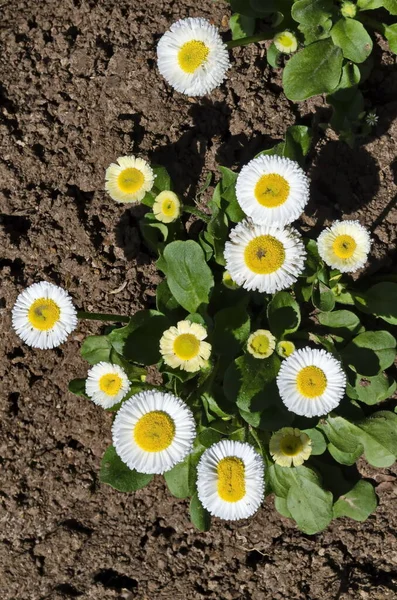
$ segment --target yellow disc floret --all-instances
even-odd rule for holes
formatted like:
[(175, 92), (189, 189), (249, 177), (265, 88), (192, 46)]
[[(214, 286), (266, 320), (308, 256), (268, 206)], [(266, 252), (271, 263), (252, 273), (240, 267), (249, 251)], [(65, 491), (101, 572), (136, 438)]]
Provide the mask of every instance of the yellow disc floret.
[(290, 186), (285, 178), (277, 174), (266, 174), (261, 177), (256, 184), (254, 193), (257, 200), (261, 205), (270, 208), (279, 206), (285, 203), (289, 195), (290, 190)]
[(217, 485), (218, 493), (221, 499), (228, 502), (237, 502), (243, 498), (246, 494), (245, 479), (245, 467), (243, 461), (237, 457), (231, 456), (220, 460), (217, 466), (218, 485)]
[(284, 31), (277, 34), (274, 38), (274, 43), (278, 51), (287, 54), (289, 54), (296, 51), (298, 44), (296, 36), (292, 32)]
[(151, 411), (142, 416), (136, 424), (133, 432), (134, 440), (141, 449), (147, 452), (159, 452), (169, 447), (173, 440), (175, 435), (175, 425), (173, 420), (166, 412), (160, 411)]
[(28, 319), (32, 326), (41, 331), (47, 331), (54, 327), (60, 317), (60, 308), (54, 300), (46, 298), (40, 298), (35, 300), (29, 309), (28, 314)]
[(285, 250), (281, 241), (270, 235), (261, 235), (250, 241), (245, 249), (244, 256), (246, 266), (252, 271), (257, 274), (269, 274), (278, 270), (283, 264), (285, 260)]
[(120, 390), (122, 386), (122, 380), (120, 376), (116, 373), (109, 373), (102, 376), (99, 380), (99, 384), (100, 390), (110, 396), (115, 396)]
[(356, 242), (352, 236), (344, 234), (337, 236), (333, 243), (332, 247), (335, 254), (338, 258), (344, 259), (348, 259), (352, 257), (355, 251), (357, 246)]
[(117, 180), (119, 189), (123, 192), (132, 194), (137, 192), (141, 189), (145, 182), (144, 174), (137, 168), (131, 167), (123, 170), (119, 175)]
[(203, 41), (193, 40), (183, 44), (178, 53), (178, 62), (181, 69), (186, 73), (192, 74), (200, 67), (204, 64), (207, 59), (209, 53), (209, 49)]
[(314, 398), (322, 395), (327, 387), (327, 379), (323, 370), (315, 366), (306, 366), (298, 373), (296, 381), (298, 392), (305, 397), (310, 398)]
[(301, 452), (303, 448), (303, 444), (299, 436), (296, 436), (294, 434), (286, 435), (280, 439), (280, 449), (282, 453), (288, 456), (295, 456)]
[(197, 356), (199, 352), (200, 348), (200, 341), (195, 335), (187, 333), (189, 334), (182, 334), (177, 337), (174, 342), (174, 351), (176, 355), (179, 359), (186, 360), (190, 360)]

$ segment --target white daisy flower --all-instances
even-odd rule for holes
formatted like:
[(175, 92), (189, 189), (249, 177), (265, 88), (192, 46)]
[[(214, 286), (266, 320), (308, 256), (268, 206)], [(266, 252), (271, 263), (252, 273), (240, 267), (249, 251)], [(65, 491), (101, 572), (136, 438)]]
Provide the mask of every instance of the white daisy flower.
[(181, 204), (178, 197), (174, 192), (170, 191), (163, 191), (156, 196), (153, 206), (153, 212), (157, 220), (164, 223), (170, 223), (176, 220), (180, 216), (181, 208)]
[(252, 218), (255, 224), (275, 225), (282, 227), (296, 220), (302, 213), (309, 199), (309, 181), (306, 175), (297, 162), (282, 157), (261, 155), (252, 160), (242, 168), (236, 183), (236, 194), (238, 202), (245, 214)]
[(198, 496), (203, 506), (213, 515), (228, 520), (236, 520), (250, 517), (257, 511), (264, 498), (264, 465), (261, 457), (250, 444), (227, 440), (223, 440), (213, 445), (203, 453), (197, 468), (197, 488)]
[(317, 241), (319, 254), (327, 265), (343, 273), (354, 272), (360, 269), (365, 265), (371, 246), (371, 240), (369, 232), (357, 221), (347, 221), (337, 221), (330, 227), (324, 230), (319, 236)]
[(285, 406), (292, 412), (300, 416), (312, 417), (325, 415), (337, 407), (344, 396), (346, 385), (346, 376), (339, 361), (323, 349), (304, 348), (296, 351), (283, 361), (277, 377), (277, 383), (280, 395)]
[(211, 345), (207, 342), (203, 341), (207, 336), (207, 331), (202, 325), (185, 320), (177, 323), (177, 327), (173, 326), (166, 330), (160, 340), (160, 352), (166, 364), (173, 368), (179, 368), (188, 372), (195, 372), (204, 367), (211, 354)]
[(285, 427), (272, 435), (269, 444), (269, 451), (275, 463), (283, 467), (300, 466), (310, 457), (312, 450), (312, 442), (309, 436), (305, 433), (296, 428), (289, 427)]
[(154, 182), (154, 174), (150, 166), (145, 160), (131, 156), (122, 156), (117, 159), (117, 164), (113, 163), (107, 168), (105, 176), (106, 179), (105, 188), (113, 200), (122, 203), (138, 203), (143, 199), (146, 193), (152, 189)]
[(203, 18), (187, 18), (178, 21), (171, 26), (170, 30), (163, 35), (158, 44), (157, 51), (159, 71), (169, 84), (179, 92), (192, 96), (202, 96), (210, 92), (221, 84), (230, 65), (228, 51), (216, 27)]
[(88, 372), (85, 387), (86, 393), (92, 400), (96, 404), (105, 408), (109, 408), (120, 402), (128, 392), (130, 388), (130, 383), (127, 374), (119, 365), (106, 362), (99, 362), (92, 367)]
[(251, 354), (258, 359), (264, 359), (269, 357), (274, 351), (276, 344), (276, 340), (270, 331), (261, 329), (257, 330), (250, 335), (247, 342), (247, 351)]
[(239, 285), (248, 290), (256, 290), (260, 292), (272, 293), (290, 287), (296, 280), (303, 270), (306, 257), (306, 253), (300, 235), (292, 228), (283, 229), (276, 226), (255, 225), (249, 219), (239, 223), (230, 233), (230, 241), (226, 242), (224, 254), (226, 262), (226, 267), (234, 281)]
[(76, 327), (78, 322), (76, 310), (68, 293), (61, 288), (45, 281), (31, 285), (19, 295), (12, 310), (12, 324), (19, 337), (29, 346), (42, 349), (50, 349), (60, 345)]
[(285, 54), (290, 54), (296, 51), (298, 44), (296, 36), (292, 32), (288, 31), (284, 31), (276, 34), (273, 41), (278, 51)]
[(115, 418), (112, 428), (113, 444), (117, 453), (123, 462), (131, 469), (136, 469), (139, 473), (156, 474), (161, 474), (171, 469), (178, 463), (184, 460), (191, 450), (196, 435), (195, 424), (192, 412), (182, 400), (168, 393), (152, 390), (138, 393), (123, 403)]

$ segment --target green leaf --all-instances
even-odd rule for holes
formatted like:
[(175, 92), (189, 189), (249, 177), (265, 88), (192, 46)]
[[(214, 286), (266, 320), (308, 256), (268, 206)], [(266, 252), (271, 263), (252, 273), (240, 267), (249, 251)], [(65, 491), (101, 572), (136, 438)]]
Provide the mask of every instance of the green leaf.
[(114, 349), (128, 360), (141, 364), (148, 365), (156, 364), (160, 359), (159, 342), (165, 330), (169, 328), (170, 323), (164, 315), (154, 310), (143, 310), (135, 313), (127, 326), (114, 330), (109, 334), (108, 338)]
[(394, 24), (390, 26), (385, 26), (384, 33), (385, 36), (389, 44), (390, 49), (393, 53), (397, 54), (397, 24)]
[(304, 485), (306, 480), (317, 482), (318, 478), (317, 474), (311, 469), (305, 466), (295, 467), (282, 467), (276, 464), (271, 464), (268, 468), (268, 476), (269, 484), (272, 490), (276, 495), (285, 499), (287, 498), (290, 487), (295, 484), (298, 485)]
[(364, 304), (358, 302), (357, 307), (367, 313), (378, 317), (393, 325), (397, 325), (397, 284), (390, 282), (381, 282), (371, 287), (361, 298)]
[(190, 517), (193, 524), (199, 531), (209, 531), (211, 527), (211, 516), (209, 512), (203, 507), (200, 501), (196, 492), (192, 497), (190, 504)]
[(232, 222), (237, 223), (241, 221), (245, 216), (237, 200), (236, 193), (236, 183), (238, 174), (227, 168), (228, 167), (218, 166), (222, 174), (222, 179), (220, 183), (221, 187), (221, 197), (220, 208), (225, 211), (226, 215)]
[(204, 252), (198, 243), (192, 240), (186, 241), (176, 241), (169, 244), (165, 247), (164, 253), (160, 263), (158, 261), (158, 266), (163, 270), (167, 277), (167, 283), (172, 294), (178, 303), (190, 313), (195, 313), (202, 304), (208, 304), (210, 291), (214, 284), (212, 273), (205, 260)]
[(87, 397), (85, 390), (85, 387), (86, 379), (82, 378), (77, 378), (79, 379), (74, 379), (69, 382), (68, 389), (70, 392), (76, 395), (84, 397)]
[(314, 26), (326, 22), (332, 15), (333, 4), (332, 0), (299, 0), (294, 2), (292, 9), (292, 18), (299, 23), (310, 26)]
[(278, 496), (275, 496), (274, 501), (276, 510), (283, 516), (287, 518), (292, 518), (291, 514), (288, 509), (287, 504), (287, 500)]
[(84, 341), (81, 347), (81, 355), (89, 364), (94, 365), (102, 361), (109, 362), (110, 352), (112, 347), (109, 340), (108, 340), (107, 336), (88, 336)]
[(388, 331), (367, 331), (356, 336), (342, 351), (342, 357), (345, 363), (358, 373), (365, 376), (374, 376), (392, 365), (395, 359), (396, 353), (396, 340)]
[(372, 484), (367, 481), (359, 480), (349, 492), (341, 496), (335, 503), (333, 507), (333, 514), (334, 518), (343, 517), (345, 516), (361, 522), (366, 520), (370, 514), (374, 512), (377, 506), (377, 497)]
[(285, 140), (272, 148), (261, 152), (257, 155), (276, 155), (288, 158), (297, 162), (303, 167), (305, 157), (308, 153), (311, 145), (313, 135), (311, 129), (305, 126), (290, 126), (287, 130)]
[(368, 405), (374, 405), (390, 397), (394, 392), (396, 388), (396, 382), (387, 376), (383, 372), (378, 375), (373, 377), (367, 377), (365, 378), (358, 375), (356, 376), (356, 380), (354, 388), (358, 399)]
[(236, 359), (235, 363), (239, 372), (240, 381), (240, 385), (237, 397), (237, 404), (242, 410), (246, 411), (253, 410), (252, 401), (256, 396), (264, 391), (265, 386), (276, 378), (280, 365), (280, 359), (274, 352), (268, 359), (256, 359), (250, 355), (245, 355)]
[(358, 0), (357, 2), (357, 6), (362, 10), (371, 10), (379, 8), (383, 6), (385, 0)]
[(343, 338), (350, 338), (359, 331), (361, 327), (361, 323), (358, 317), (353, 312), (346, 310), (338, 310), (330, 312), (321, 312), (316, 315), (320, 324), (329, 328), (335, 333)]
[(274, 68), (280, 68), (280, 62), (281, 54), (276, 47), (274, 43), (272, 43), (268, 49), (267, 52), (267, 60), (270, 66)]
[(311, 438), (312, 444), (312, 455), (314, 456), (323, 454), (327, 448), (327, 444), (324, 436), (322, 432), (315, 428), (305, 429), (301, 431), (307, 434)]
[(225, 308), (216, 313), (214, 320), (215, 324), (213, 336), (213, 347), (215, 352), (230, 359), (234, 358), (241, 350), (242, 346), (248, 338), (250, 333), (250, 318), (247, 309), (247, 300), (245, 299), (240, 305)]
[(332, 311), (335, 305), (335, 296), (330, 288), (320, 281), (318, 281), (316, 285), (313, 286), (312, 299), (313, 305), (321, 311), (327, 312)]
[(388, 10), (391, 15), (397, 15), (397, 0), (384, 0), (383, 3), (383, 4), (387, 11)]
[(158, 221), (152, 213), (147, 213), (139, 222), (139, 227), (142, 235), (148, 247), (155, 252), (159, 252), (163, 248), (164, 244), (168, 237), (168, 226)]
[(284, 91), (288, 99), (295, 101), (301, 101), (316, 95), (331, 92), (338, 86), (341, 77), (342, 69), (343, 55), (341, 49), (333, 44), (332, 40), (327, 39), (314, 43), (295, 54), (288, 62), (283, 73), (283, 79)]
[(172, 495), (178, 498), (184, 498), (192, 496), (196, 490), (197, 466), (202, 453), (204, 451), (204, 447), (200, 446), (200, 448), (195, 450), (186, 457), (183, 461), (179, 463), (170, 470), (164, 473), (164, 477), (166, 481), (169, 490)]
[(334, 44), (342, 49), (343, 55), (346, 59), (351, 60), (356, 63), (363, 63), (371, 53), (373, 45), (371, 38), (362, 24), (358, 21), (350, 18), (346, 19), (342, 18), (334, 25), (331, 31), (331, 36)]
[(287, 292), (281, 291), (276, 293), (267, 308), (267, 313), (270, 329), (277, 339), (280, 339), (287, 335), (296, 331), (299, 327), (301, 320), (300, 310), (299, 305), (293, 297)]
[(173, 315), (181, 308), (173, 296), (169, 288), (166, 279), (157, 286), (156, 293), (156, 307), (159, 312), (164, 314), (168, 316)]
[(113, 446), (111, 444), (107, 449), (102, 459), (99, 477), (101, 482), (109, 485), (119, 491), (124, 492), (132, 492), (140, 489), (147, 485), (153, 478), (153, 475), (139, 473), (135, 470), (129, 469), (122, 461), (117, 454)]
[(155, 175), (154, 184), (154, 189), (158, 192), (172, 190), (172, 183), (169, 175), (165, 167), (161, 166), (152, 166), (153, 171)]
[(253, 35), (255, 29), (256, 19), (242, 14), (233, 13), (229, 20), (229, 24), (232, 34), (232, 39), (234, 40), (246, 37)]
[(317, 482), (306, 480), (303, 485), (292, 485), (289, 490), (287, 498), (287, 507), (291, 515), (303, 533), (311, 535), (320, 532), (328, 526), (332, 519), (332, 504), (333, 498), (331, 492), (324, 490)]

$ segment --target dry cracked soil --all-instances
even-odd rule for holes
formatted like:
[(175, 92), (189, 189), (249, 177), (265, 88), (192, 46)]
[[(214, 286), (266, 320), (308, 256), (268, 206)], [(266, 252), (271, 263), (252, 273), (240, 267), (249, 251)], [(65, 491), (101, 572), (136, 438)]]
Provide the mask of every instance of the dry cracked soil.
[(86, 367), (78, 352), (86, 334), (100, 331), (100, 326), (84, 321), (66, 344), (52, 351), (40, 352), (23, 345), (10, 329), (10, 310), (20, 290), (42, 278), (67, 288), (80, 309), (129, 314), (142, 307), (152, 307), (158, 277), (152, 256), (141, 242), (138, 225), (140, 209), (128, 210), (112, 202), (103, 190), (105, 168), (120, 155), (134, 152), (168, 168), (180, 194), (193, 199), (209, 170), (218, 178), (217, 163), (237, 169), (261, 150), (282, 139), (287, 126), (297, 123), (314, 125), (315, 142), (307, 163), (312, 182), (311, 201), (300, 225), (317, 231), (327, 222), (342, 215), (358, 219), (371, 228), (375, 243), (368, 272), (395, 269), (396, 192), (397, 78), (394, 59), (381, 41), (376, 54), (382, 66), (366, 82), (367, 107), (376, 110), (380, 120), (370, 136), (353, 150), (319, 126), (330, 115), (323, 97), (294, 105), (283, 96), (279, 73), (268, 68), (263, 43), (234, 51), (228, 80), (208, 98), (190, 99), (172, 91), (156, 72), (155, 45), (162, 33), (178, 18), (204, 15), (226, 31), (228, 4), (221, 2), (182, 0), (44, 0), (40, 2), (0, 0), (0, 87), (1, 319), (0, 518), (1, 522), (0, 593), (2, 600), (120, 599), (315, 600), (390, 600), (397, 595), (396, 503), (395, 469), (373, 471), (363, 462), (361, 469), (376, 481), (380, 507), (363, 525), (344, 518), (333, 522), (329, 529), (315, 536), (302, 535), (290, 521), (277, 515), (270, 498), (253, 520), (231, 524), (217, 522), (209, 533), (199, 533), (189, 524), (186, 502), (172, 498), (159, 476), (145, 489), (127, 496), (98, 482), (99, 461), (110, 440), (111, 417), (93, 404), (66, 392), (69, 379), (85, 375)]

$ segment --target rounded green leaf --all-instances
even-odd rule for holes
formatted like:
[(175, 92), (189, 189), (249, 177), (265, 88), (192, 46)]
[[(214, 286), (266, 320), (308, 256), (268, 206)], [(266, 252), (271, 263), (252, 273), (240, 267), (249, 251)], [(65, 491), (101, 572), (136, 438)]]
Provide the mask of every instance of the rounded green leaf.
[(201, 445), (200, 450), (197, 449), (187, 456), (183, 461), (176, 465), (170, 470), (164, 473), (164, 477), (168, 488), (172, 495), (178, 498), (186, 498), (191, 496), (196, 492), (197, 465), (204, 449)]
[(196, 492), (193, 496), (190, 503), (190, 517), (193, 524), (199, 531), (209, 531), (211, 527), (211, 516), (209, 512), (203, 507), (200, 501)]
[(397, 0), (384, 0), (383, 4), (386, 9), (387, 10), (388, 10), (391, 15), (397, 15)]
[(358, 375), (356, 377), (356, 382), (354, 388), (357, 399), (368, 405), (374, 405), (390, 397), (394, 392), (396, 388), (396, 382), (387, 376), (383, 372), (374, 377), (362, 377)]
[(152, 479), (154, 475), (138, 473), (136, 470), (129, 469), (122, 461), (117, 454), (113, 446), (111, 444), (107, 449), (102, 459), (99, 477), (101, 482), (109, 485), (119, 491), (124, 492), (132, 492), (142, 488), (148, 484)]
[(345, 363), (358, 373), (365, 376), (374, 376), (392, 365), (396, 356), (396, 340), (388, 331), (369, 331), (360, 334), (351, 341), (342, 352), (342, 356)]
[(333, 0), (299, 0), (294, 2), (292, 9), (292, 16), (294, 20), (304, 25), (313, 26), (321, 24), (328, 20), (328, 19), (332, 14), (333, 4)]
[(333, 498), (331, 492), (324, 490), (317, 481), (303, 480), (300, 485), (293, 484), (290, 488), (287, 497), (287, 508), (300, 529), (305, 533), (311, 535), (320, 532), (328, 526), (332, 519), (333, 514), (332, 509), (332, 504)]
[(390, 49), (393, 53), (397, 54), (397, 24), (394, 24), (390, 26), (385, 26), (384, 34), (389, 44)]
[(381, 282), (373, 286), (364, 294), (360, 297), (360, 301), (357, 306), (365, 312), (381, 318), (392, 325), (397, 325), (397, 284), (390, 282)]
[(83, 343), (81, 349), (81, 355), (89, 364), (94, 365), (99, 362), (104, 361), (109, 361), (110, 354), (112, 347), (110, 342), (106, 336), (88, 336)]
[(232, 34), (232, 39), (234, 40), (239, 39), (250, 36), (254, 33), (256, 21), (254, 17), (250, 17), (242, 14), (235, 13), (230, 17), (229, 24)]
[(327, 444), (324, 436), (322, 432), (315, 428), (307, 429), (301, 431), (306, 434), (311, 438), (312, 444), (312, 456), (319, 455), (324, 453), (327, 447)]
[(215, 324), (213, 336), (213, 348), (215, 352), (230, 359), (234, 358), (237, 354), (241, 353), (242, 346), (248, 338), (250, 333), (250, 318), (247, 309), (247, 302), (245, 299), (240, 305), (225, 308), (216, 313), (214, 320)]
[(362, 480), (357, 482), (353, 488), (347, 493), (341, 496), (335, 503), (333, 507), (333, 514), (334, 518), (343, 517), (345, 516), (361, 522), (366, 520), (370, 514), (374, 512), (378, 504), (376, 494), (372, 484), (367, 481)]
[(343, 55), (346, 58), (356, 63), (361, 63), (365, 61), (371, 53), (373, 45), (371, 38), (362, 24), (358, 21), (350, 18), (346, 19), (342, 18), (334, 25), (331, 31), (331, 36), (334, 44), (342, 49)]
[(192, 240), (186, 241), (176, 241), (169, 244), (165, 247), (164, 253), (158, 264), (159, 268), (164, 271), (170, 291), (178, 303), (190, 313), (195, 313), (202, 304), (208, 304), (210, 291), (214, 284), (212, 273), (206, 262), (204, 253), (199, 244)]
[(313, 305), (321, 311), (327, 312), (332, 311), (335, 305), (335, 296), (330, 288), (320, 281), (318, 281), (313, 287), (312, 295), (312, 299)]
[(301, 101), (316, 95), (326, 93), (331, 93), (338, 85), (341, 77), (343, 58), (342, 50), (333, 44), (332, 40), (326, 39), (312, 44), (300, 51), (289, 60), (284, 70), (283, 77), (284, 92), (289, 99), (295, 101)]
[(68, 386), (68, 390), (74, 394), (80, 396), (87, 397), (85, 391), (85, 387), (86, 379), (82, 378), (77, 378), (79, 379), (74, 379), (70, 381)]
[(286, 335), (295, 332), (299, 328), (301, 317), (299, 305), (293, 297), (287, 292), (281, 291), (276, 293), (268, 306), (267, 313), (270, 329), (277, 339), (280, 339)]

